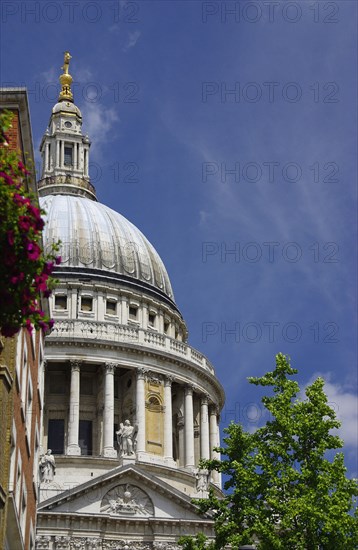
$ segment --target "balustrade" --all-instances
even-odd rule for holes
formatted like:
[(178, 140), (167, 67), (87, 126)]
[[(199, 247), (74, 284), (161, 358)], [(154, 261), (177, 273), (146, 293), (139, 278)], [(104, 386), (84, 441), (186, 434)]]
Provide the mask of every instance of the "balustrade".
[(149, 346), (160, 349), (176, 356), (185, 357), (200, 367), (214, 374), (214, 370), (212, 366), (205, 356), (185, 343), (173, 339), (165, 335), (137, 327), (97, 321), (77, 320), (57, 320), (51, 333), (47, 338), (50, 341), (55, 338), (62, 337), (72, 339), (90, 339), (94, 341), (108, 341), (124, 343), (136, 343), (140, 345)]

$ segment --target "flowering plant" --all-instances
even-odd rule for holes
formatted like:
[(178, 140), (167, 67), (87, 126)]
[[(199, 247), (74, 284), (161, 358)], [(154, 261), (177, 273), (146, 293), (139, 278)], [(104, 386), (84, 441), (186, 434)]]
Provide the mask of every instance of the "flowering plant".
[(44, 222), (41, 216), (45, 212), (36, 206), (36, 197), (26, 189), (24, 182), (28, 173), (16, 152), (8, 150), (8, 139), (5, 132), (11, 127), (12, 114), (6, 111), (0, 115), (0, 248), (2, 261), (0, 263), (0, 333), (5, 336), (14, 336), (23, 326), (30, 332), (34, 329), (49, 330), (53, 325), (53, 321), (41, 310), (40, 299), (41, 293), (45, 298), (50, 295), (55, 282), (51, 277), (54, 266), (61, 262), (61, 258), (54, 253), (58, 250), (58, 245), (54, 245), (50, 254), (45, 255), (42, 246), (42, 233)]

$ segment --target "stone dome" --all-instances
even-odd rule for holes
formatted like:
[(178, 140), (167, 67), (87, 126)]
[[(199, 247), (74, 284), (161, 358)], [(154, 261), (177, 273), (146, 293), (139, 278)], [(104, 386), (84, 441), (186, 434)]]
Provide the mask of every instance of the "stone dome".
[(120, 214), (102, 204), (81, 196), (75, 196), (58, 194), (45, 196), (40, 198), (40, 206), (46, 211), (44, 237), (44, 244), (45, 250), (49, 249), (52, 243), (61, 241), (60, 252), (62, 259), (61, 268), (81, 268), (114, 274), (127, 281), (141, 284), (145, 287), (153, 287), (174, 301), (174, 297), (170, 281), (164, 265), (159, 255), (140, 230)]

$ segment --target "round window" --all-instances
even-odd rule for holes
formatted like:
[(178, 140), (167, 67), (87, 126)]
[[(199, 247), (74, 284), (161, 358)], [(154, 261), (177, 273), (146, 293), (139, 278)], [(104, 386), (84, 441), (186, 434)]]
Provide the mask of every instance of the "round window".
[(67, 121), (63, 124), (65, 124), (65, 127), (70, 128), (72, 127), (72, 123), (68, 121)]

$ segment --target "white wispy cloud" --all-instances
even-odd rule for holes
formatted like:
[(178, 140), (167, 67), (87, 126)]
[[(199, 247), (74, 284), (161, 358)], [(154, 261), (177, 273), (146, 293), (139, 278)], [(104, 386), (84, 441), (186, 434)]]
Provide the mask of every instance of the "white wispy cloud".
[[(60, 87), (59, 80), (59, 76), (63, 73), (60, 63), (56, 66), (54, 65), (42, 72), (38, 73), (37, 78), (40, 81), (45, 84), (58, 84)], [(72, 69), (72, 65), (70, 65), (70, 73), (74, 77), (74, 82), (88, 84), (89, 81), (93, 80), (93, 73), (89, 68), (78, 64)]]
[(54, 65), (47, 70), (40, 73), (39, 76), (41, 81), (46, 83), (47, 84), (58, 82), (58, 78), (62, 71), (61, 71), (60, 67), (56, 68)]
[(115, 132), (114, 126), (119, 122), (119, 116), (117, 110), (112, 107), (108, 108), (99, 103), (92, 103), (88, 102), (81, 109), (84, 122), (84, 131), (90, 138), (95, 136), (95, 140), (91, 149), (91, 156), (97, 160), (99, 160), (102, 154), (102, 147), (108, 147), (108, 142), (112, 139)]
[(209, 218), (210, 218), (210, 214), (208, 212), (204, 210), (200, 210), (199, 213), (199, 226), (203, 226), (207, 223)]
[(134, 47), (138, 41), (141, 35), (141, 32), (138, 30), (131, 32), (128, 33), (128, 37), (127, 41), (123, 47), (122, 51), (125, 52)]
[[(301, 280), (306, 282), (311, 289), (315, 289), (338, 315), (342, 309), (341, 296), (332, 290), (332, 280), (328, 269), (317, 278), (317, 265), (312, 259), (312, 251), (306, 248), (313, 242), (331, 242), (338, 243), (343, 237), (341, 226), (332, 226), (331, 220), (334, 216), (334, 205), (326, 196), (304, 179), (288, 189), (286, 185), (279, 183), (269, 183), (263, 179), (256, 184), (244, 182), (236, 183), (231, 180), (223, 184), (219, 174), (214, 178), (209, 177), (205, 187), (205, 201), (203, 210), (232, 232), (232, 228), (236, 228), (239, 234), (232, 233), (232, 242), (244, 240), (242, 229), (251, 241), (264, 241), (295, 242), (303, 252), (302, 260), (295, 263), (295, 272), (301, 274)], [(168, 100), (162, 107), (161, 119), (166, 128), (179, 142), (190, 150), (199, 167), (205, 163), (213, 163), (219, 167), (222, 161), (226, 162), (228, 168), (232, 168), (237, 160), (244, 161), (227, 140), (218, 139), (216, 132), (207, 132), (203, 121), (195, 126), (188, 123), (173, 103)], [(245, 159), (255, 161), (259, 164), (270, 158), (280, 159), (281, 165), (285, 163), (280, 156), (280, 150), (275, 153), (271, 150), (271, 144), (267, 144), (267, 151), (257, 151), (257, 143), (253, 140), (248, 139), (245, 149)], [(266, 270), (265, 277), (260, 280), (258, 290), (267, 290), (268, 297), (273, 278), (277, 276), (274, 270)], [(315, 144), (313, 149), (315, 158), (327, 158), (324, 144)], [(311, 162), (305, 151), (298, 150), (297, 155), (301, 165), (307, 167)], [(347, 279), (348, 268), (340, 259), (339, 251), (337, 255), (341, 279)], [(277, 195), (277, 185), (282, 185), (282, 196)], [(199, 227), (204, 227), (203, 220), (199, 215), (198, 223)], [(290, 200), (285, 199), (289, 192)], [(250, 184), (252, 191), (247, 192)], [(280, 146), (284, 148), (283, 142)]]
[(339, 435), (343, 440), (346, 446), (354, 449), (358, 449), (358, 397), (357, 392), (352, 391), (347, 385), (339, 383), (334, 383), (332, 373), (328, 372), (323, 374), (318, 372), (313, 375), (307, 385), (311, 384), (319, 376), (325, 380), (324, 390), (327, 396), (329, 405), (335, 412), (342, 424), (338, 431)]
[(91, 70), (87, 67), (83, 66), (77, 67), (75, 73), (76, 81), (87, 84), (89, 81), (93, 80), (93, 74)]

